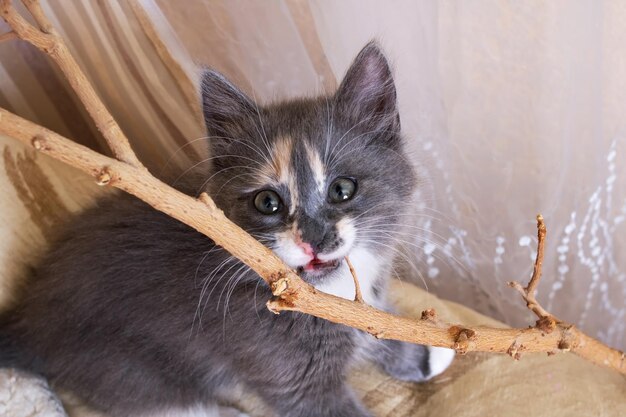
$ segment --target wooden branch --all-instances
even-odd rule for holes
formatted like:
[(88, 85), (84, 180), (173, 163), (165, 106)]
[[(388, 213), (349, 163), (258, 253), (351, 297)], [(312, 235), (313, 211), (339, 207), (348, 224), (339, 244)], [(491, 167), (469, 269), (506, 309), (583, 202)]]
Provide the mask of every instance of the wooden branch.
[[(574, 326), (558, 319), (544, 309), (536, 299), (535, 292), (541, 278), (544, 255), (545, 241), (547, 231), (543, 217), (540, 213), (536, 218), (537, 222), (537, 234), (538, 238), (536, 258), (532, 275), (528, 284), (525, 288), (519, 282), (509, 282), (508, 284), (520, 293), (528, 308), (535, 313), (538, 318), (535, 325), (536, 328), (548, 334), (556, 330), (562, 335), (557, 348), (564, 351), (572, 351), (594, 362), (607, 365), (612, 360), (603, 354), (611, 355), (622, 373), (626, 373), (624, 353), (616, 350), (611, 352), (599, 347), (601, 343), (583, 333)], [(519, 359), (520, 351), (518, 346), (512, 346), (508, 353), (516, 359)]]
[(46, 34), (50, 34), (57, 35), (56, 31), (51, 23), (47, 18), (40, 4), (39, 0), (21, 0), (23, 5), (25, 6), (34, 19), (38, 25), (40, 30)]
[(19, 38), (28, 42), (40, 49), (54, 60), (65, 76), (92, 118), (113, 152), (116, 158), (131, 165), (139, 167), (143, 166), (133, 151), (128, 140), (117, 123), (108, 111), (96, 93), (93, 87), (74, 59), (62, 37), (56, 32), (42, 10), (38, 0), (23, 0), (24, 4), (35, 19), (40, 28), (36, 28), (26, 21), (15, 9), (11, 0), (0, 0), (0, 12), (2, 16)]
[(16, 39), (18, 39), (18, 38), (17, 34), (13, 31), (11, 31), (4, 33), (0, 34), (0, 43), (4, 42), (5, 41)]
[[(283, 311), (297, 311), (362, 330), (377, 337), (450, 348), (460, 353), (475, 351), (507, 353), (516, 358), (526, 352), (543, 352), (570, 351), (597, 364), (607, 366), (625, 374), (624, 353), (611, 348), (584, 334), (573, 326), (554, 319), (554, 323), (546, 326), (539, 323), (534, 327), (519, 329), (507, 329), (478, 326), (450, 325), (437, 320), (434, 310), (426, 310), (418, 320), (395, 316), (376, 309), (362, 302), (346, 300), (318, 291), (304, 281), (272, 252), (227, 218), (206, 193), (195, 199), (168, 186), (154, 177), (139, 163), (126, 138), (100, 101), (55, 31), (48, 26), (36, 0), (29, 0), (27, 6), (45, 32), (30, 25), (15, 12), (9, 0), (0, 0), (0, 12), (19, 37), (32, 43), (53, 57), (58, 63), (83, 102), (88, 108), (97, 125), (106, 127), (107, 139), (118, 160), (102, 155), (5, 110), (0, 108), (0, 134), (10, 136), (33, 148), (79, 169), (93, 177), (99, 185), (113, 186), (132, 194), (154, 207), (206, 235), (254, 270), (269, 286), (274, 296), (267, 304), (268, 308), (277, 314)], [(539, 245), (534, 275), (538, 277), (524, 289), (527, 305), (536, 304), (533, 292), (538, 282), (543, 256), (543, 245)], [(358, 280), (354, 274), (355, 285), (358, 289)]]

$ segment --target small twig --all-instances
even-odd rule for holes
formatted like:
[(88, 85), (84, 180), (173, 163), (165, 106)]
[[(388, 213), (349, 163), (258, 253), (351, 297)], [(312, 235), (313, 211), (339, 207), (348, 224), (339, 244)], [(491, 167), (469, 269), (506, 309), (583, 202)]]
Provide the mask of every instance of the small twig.
[(364, 302), (361, 291), (360, 286), (356, 272), (352, 264), (347, 256), (346, 255), (345, 259), (351, 274), (352, 275), (355, 287), (355, 297), (354, 301), (361, 303), (365, 303)]
[(1, 34), (0, 35), (0, 43), (6, 41), (16, 39), (18, 39), (17, 33), (12, 30), (11, 31)]
[(540, 213), (536, 216), (537, 224), (538, 242), (537, 249), (537, 253), (532, 276), (530, 281), (526, 289), (528, 293), (534, 296), (534, 292), (538, 284), (542, 274), (542, 268), (544, 256), (545, 239), (547, 231), (544, 221), (543, 217)]
[(531, 278), (527, 286), (523, 287), (519, 282), (509, 282), (508, 285), (518, 291), (526, 302), (528, 308), (534, 312), (538, 317), (540, 319), (549, 318), (553, 317), (536, 301), (535, 292), (541, 278), (544, 255), (545, 239), (547, 231), (542, 214), (538, 214), (536, 218), (537, 222), (537, 232), (538, 236), (537, 253)]
[(118, 160), (125, 162), (133, 166), (144, 168), (132, 149), (128, 139), (97, 94), (71, 53), (62, 37), (53, 29), (52, 25), (45, 15), (38, 0), (22, 0), (25, 6), (33, 16), (39, 27), (32, 25), (16, 10), (11, 0), (0, 0), (0, 12), (2, 16), (19, 38), (32, 44), (44, 52), (54, 60), (61, 70), (87, 110)]
[(43, 32), (25, 19), (20, 14), (13, 6), (12, 0), (0, 0), (0, 11), (3, 18), (11, 28), (18, 38), (30, 43), (49, 55), (53, 49), (54, 40), (52, 35)]
[(452, 326), (451, 328), (456, 334), (455, 340), (453, 348), (458, 354), (463, 355), (471, 350), (472, 344), (476, 337), (476, 331), (468, 328), (460, 328), (457, 326)]
[(521, 355), (520, 351), (522, 347), (523, 346), (519, 344), (517, 340), (515, 340), (511, 345), (507, 351), (506, 353), (510, 356), (515, 360), (519, 360), (521, 359)]
[(55, 34), (55, 30), (53, 26), (44, 13), (40, 3), (38, 0), (21, 0), (22, 4), (26, 7), (38, 25), (41, 31), (47, 34)]

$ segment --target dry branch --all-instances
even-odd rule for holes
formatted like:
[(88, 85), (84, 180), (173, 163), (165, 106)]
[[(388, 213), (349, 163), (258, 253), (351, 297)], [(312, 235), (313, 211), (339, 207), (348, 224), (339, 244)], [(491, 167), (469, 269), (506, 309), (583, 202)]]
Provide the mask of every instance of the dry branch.
[[(395, 316), (366, 305), (357, 292), (356, 301), (350, 301), (320, 292), (305, 282), (268, 249), (227, 218), (206, 193), (195, 199), (168, 186), (154, 177), (141, 165), (120, 129), (97, 96), (59, 36), (44, 15), (37, 0), (23, 0), (37, 22), (39, 30), (27, 22), (14, 10), (10, 0), (0, 0), (0, 12), (18, 37), (30, 42), (51, 56), (56, 61), (94, 120), (105, 136), (117, 159), (109, 158), (0, 108), (0, 134), (13, 137), (33, 148), (79, 169), (95, 178), (98, 184), (113, 186), (132, 194), (159, 210), (177, 219), (209, 237), (250, 267), (269, 285), (274, 296), (267, 304), (269, 309), (276, 313), (287, 310), (305, 313), (362, 330), (378, 337), (451, 348), (460, 353), (475, 351), (507, 353), (516, 358), (526, 352), (543, 352), (570, 351), (597, 364), (604, 365), (626, 374), (624, 354), (591, 338), (572, 326), (554, 318), (542, 309), (533, 297), (540, 276), (545, 229), (539, 231), (540, 242), (533, 278), (526, 288), (519, 286), (528, 305), (540, 318), (536, 326), (522, 329), (509, 329), (445, 324), (436, 319), (434, 310), (426, 310), (418, 320)], [(354, 274), (355, 285), (358, 289), (358, 280)]]
[(38, 0), (22, 0), (24, 4), (38, 24), (39, 28), (34, 27), (20, 15), (14, 7), (11, 0), (0, 0), (0, 12), (2, 16), (19, 38), (32, 44), (52, 58), (59, 67), (65, 76), (92, 118), (113, 152), (116, 158), (131, 165), (139, 167), (143, 166), (133, 151), (128, 140), (115, 120), (106, 108), (96, 93), (93, 87), (74, 59), (62, 37), (57, 32), (45, 15)]
[(17, 34), (13, 31), (11, 31), (4, 33), (0, 34), (0, 43), (4, 41), (15, 39), (19, 39), (18, 38)]
[(519, 292), (527, 303), (527, 307), (537, 315), (540, 320), (548, 321), (553, 319), (551, 315), (538, 303), (535, 297), (535, 292), (542, 274), (545, 239), (547, 231), (542, 215), (537, 215), (537, 233), (538, 237), (537, 252), (536, 258), (532, 275), (528, 284), (525, 288), (519, 282), (509, 282), (508, 284)]

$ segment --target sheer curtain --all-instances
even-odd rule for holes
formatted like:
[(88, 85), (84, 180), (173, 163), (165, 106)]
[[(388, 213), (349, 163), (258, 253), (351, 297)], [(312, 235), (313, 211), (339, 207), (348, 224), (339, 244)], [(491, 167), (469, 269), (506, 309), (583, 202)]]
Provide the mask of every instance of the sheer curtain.
[(543, 279), (537, 297), (553, 313), (616, 347), (626, 347), (626, 175), (625, 168), (626, 78), (626, 4), (618, 1), (568, 1), (540, 2), (490, 1), (472, 2), (290, 1), (260, 2), (195, 1), (183, 8), (161, 0), (158, 4), (180, 41), (198, 63), (218, 68), (247, 87), (258, 99), (267, 100), (313, 93), (334, 87), (353, 57), (368, 40), (378, 38), (394, 66), (398, 86), (402, 120), (412, 159), (423, 167), (425, 181), (420, 205), (416, 208), (424, 232), (416, 233), (414, 257), (423, 278), (413, 277), (434, 292), (515, 325), (526, 325), (532, 318), (517, 295), (506, 285), (509, 280), (527, 280), (531, 273), (536, 244), (535, 214), (541, 212), (549, 226)]

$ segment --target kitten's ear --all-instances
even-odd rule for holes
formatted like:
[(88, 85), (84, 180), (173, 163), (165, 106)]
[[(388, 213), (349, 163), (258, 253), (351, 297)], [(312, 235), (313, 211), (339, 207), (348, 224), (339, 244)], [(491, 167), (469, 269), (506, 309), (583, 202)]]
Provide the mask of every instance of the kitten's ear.
[(342, 111), (347, 111), (350, 117), (363, 122), (370, 129), (393, 132), (397, 133), (400, 128), (396, 91), (391, 70), (387, 60), (376, 42), (372, 41), (365, 46), (358, 55), (347, 72), (336, 94), (336, 99)]
[(239, 89), (219, 73), (211, 70), (205, 70), (202, 75), (201, 88), (203, 112), (206, 126), (210, 135), (230, 137), (241, 128), (241, 122), (255, 111), (255, 103)]

